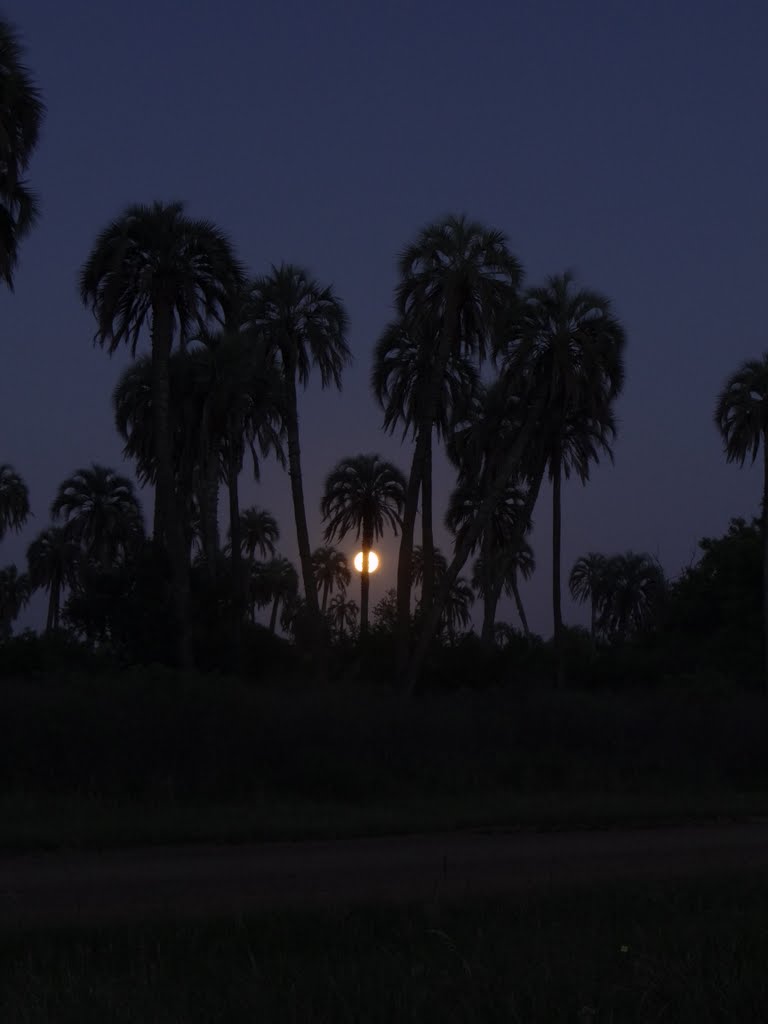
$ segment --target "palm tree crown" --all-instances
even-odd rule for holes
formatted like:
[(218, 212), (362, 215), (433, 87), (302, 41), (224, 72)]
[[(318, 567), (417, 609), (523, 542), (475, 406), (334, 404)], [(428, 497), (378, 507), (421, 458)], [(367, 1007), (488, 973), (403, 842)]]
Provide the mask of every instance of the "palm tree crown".
[(94, 464), (90, 467), (79, 469), (61, 484), (51, 507), (51, 515), (54, 520), (64, 518), (68, 534), (79, 543), (86, 555), (105, 568), (130, 552), (143, 537), (143, 522), (141, 510), (132, 482), (109, 468)]
[(4, 537), (8, 530), (19, 531), (26, 521), (30, 514), (29, 492), (25, 483), (19, 474), (9, 464), (2, 464), (0, 468), (0, 540)]
[(369, 574), (367, 570), (368, 554), (374, 541), (382, 536), (388, 525), (396, 535), (400, 522), (405, 495), (406, 481), (399, 469), (376, 454), (343, 458), (326, 478), (321, 507), (323, 519), (326, 523), (325, 540), (330, 541), (354, 531), (357, 539), (362, 536), (364, 570), (361, 574), (361, 634), (367, 631)]
[(336, 588), (340, 590), (342, 597), (351, 579), (351, 574), (346, 556), (337, 548), (330, 546), (326, 546), (316, 549), (312, 555), (317, 588), (322, 591), (321, 613), (325, 614), (329, 594)]

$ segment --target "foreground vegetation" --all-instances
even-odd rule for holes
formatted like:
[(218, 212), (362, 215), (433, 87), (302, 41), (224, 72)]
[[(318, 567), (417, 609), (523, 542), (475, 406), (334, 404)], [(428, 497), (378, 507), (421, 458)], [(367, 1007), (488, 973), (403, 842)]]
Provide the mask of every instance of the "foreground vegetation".
[(272, 1021), (463, 1022), (538, 1024), (673, 1021), (677, 1024), (765, 1020), (768, 1016), (768, 982), (764, 968), (768, 952), (768, 898), (763, 879), (724, 878), (702, 883), (609, 884), (596, 892), (570, 888), (530, 894), (513, 901), (469, 907), (438, 905), (427, 907), (270, 915), (235, 923), (141, 928), (120, 932), (26, 935), (2, 940), (0, 963), (0, 1017), (18, 1024), (133, 1022), (148, 1024)]

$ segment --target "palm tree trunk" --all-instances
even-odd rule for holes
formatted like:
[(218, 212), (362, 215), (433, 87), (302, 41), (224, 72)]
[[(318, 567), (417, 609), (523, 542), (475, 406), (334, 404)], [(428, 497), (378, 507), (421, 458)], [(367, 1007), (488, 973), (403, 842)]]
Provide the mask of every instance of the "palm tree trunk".
[(46, 623), (46, 634), (50, 634), (57, 627), (54, 625), (56, 618), (56, 608), (58, 592), (58, 588), (56, 582), (52, 581), (50, 589), (47, 618)]
[(552, 494), (553, 505), (552, 516), (552, 539), (553, 549), (552, 572), (554, 633), (554, 646), (556, 662), (556, 685), (561, 686), (564, 682), (564, 666), (562, 646), (562, 632), (563, 628), (561, 602), (561, 477), (562, 469), (560, 447), (556, 444), (552, 460), (553, 487)]
[(238, 486), (239, 464), (234, 447), (230, 443), (227, 456), (227, 482), (228, 488), (231, 546), (231, 557), (233, 608), (232, 626), (234, 650), (237, 656), (240, 650), (242, 620), (244, 613), (243, 573), (241, 543), (241, 530)]
[(177, 514), (171, 433), (169, 364), (173, 335), (173, 312), (169, 302), (157, 301), (153, 308), (152, 331), (152, 388), (156, 462), (155, 527), (161, 526), (161, 535), (155, 534), (155, 541), (166, 547), (171, 563), (171, 596), (176, 621), (177, 639), (177, 660), (182, 667), (190, 667), (193, 661), (189, 631), (189, 564), (186, 556), (182, 517)]
[(327, 578), (323, 584), (322, 611), (322, 615), (325, 616), (327, 607), (327, 603), (329, 592), (330, 586), (330, 582)]
[(306, 603), (311, 623), (311, 631), (317, 639), (320, 635), (319, 621), (320, 613), (315, 582), (308, 528), (304, 500), (300, 450), (298, 415), (295, 377), (296, 373), (295, 365), (288, 365), (286, 369), (287, 415), (287, 429), (289, 469), (298, 545)]
[(432, 428), (430, 423), (429, 438), (425, 454), (424, 471), (421, 483), (422, 526), (423, 577), (421, 595), (421, 606), (422, 614), (427, 615), (432, 605), (434, 590), (434, 548), (433, 525), (432, 492)]
[(201, 528), (203, 552), (209, 576), (213, 578), (216, 574), (219, 548), (218, 523), (218, 490), (219, 486), (218, 467), (218, 454), (210, 439), (209, 422), (210, 413), (206, 402), (204, 407), (199, 471), (200, 484), (198, 501), (200, 509)]
[(363, 529), (362, 548), (363, 559), (361, 577), (361, 609), (360, 632), (361, 639), (367, 635), (368, 629), (369, 596), (370, 586), (369, 558), (373, 540), (371, 527), (367, 525)]
[[(456, 296), (451, 292), (447, 305), (439, 342), (435, 356), (418, 427), (417, 438), (406, 495), (397, 576), (397, 663), (399, 672), (404, 676), (408, 665), (409, 648), (411, 572), (414, 527), (417, 510), (419, 490), (422, 486), (431, 449), (431, 435), (443, 379), (454, 339), (459, 334), (459, 323)], [(431, 617), (431, 613), (426, 615), (424, 621)]]
[(490, 528), (484, 530), (482, 540), (483, 577), (482, 582), (484, 613), (481, 634), (481, 642), (486, 651), (491, 651), (495, 644), (494, 630), (498, 597), (497, 590), (492, 581), (493, 534)]
[[(530, 410), (524, 426), (515, 442), (508, 451), (493, 485), (487, 494), (463, 540), (456, 550), (454, 558), (440, 582), (430, 615), (424, 622), (418, 643), (403, 678), (405, 688), (411, 692), (415, 689), (431, 639), (439, 622), (445, 602), (451, 587), (466, 562), (480, 535), (489, 523), (507, 482), (520, 463), (524, 453), (530, 442), (543, 412), (543, 403), (540, 399)], [(531, 483), (515, 537), (509, 539), (511, 543), (519, 542), (535, 505), (546, 466), (546, 461), (542, 460), (536, 470)]]
[(768, 697), (768, 428), (763, 432), (763, 445), (764, 469), (762, 522), (763, 540), (763, 609), (764, 649), (764, 692)]
[(511, 586), (518, 615), (520, 619), (524, 634), (527, 639), (530, 639), (530, 631), (525, 611), (519, 590), (517, 575), (515, 571), (511, 582)]
[(274, 598), (270, 620), (269, 627), (270, 632), (274, 634), (276, 630), (278, 608), (280, 601), (280, 595), (278, 594)]

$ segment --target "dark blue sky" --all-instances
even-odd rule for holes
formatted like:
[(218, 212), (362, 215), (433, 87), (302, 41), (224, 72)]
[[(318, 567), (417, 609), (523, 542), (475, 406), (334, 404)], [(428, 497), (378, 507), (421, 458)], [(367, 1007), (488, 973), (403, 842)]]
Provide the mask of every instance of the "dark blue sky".
[[(0, 380), (0, 462), (11, 462), (29, 482), (35, 517), (21, 535), (3, 541), (0, 562), (22, 561), (30, 539), (48, 523), (47, 509), (62, 478), (91, 460), (121, 466), (121, 446), (112, 421), (111, 391), (127, 359), (92, 348), (93, 322), (76, 297), (76, 275), (98, 231), (130, 202), (182, 198), (193, 215), (212, 219), (230, 233), (244, 262), (256, 273), (283, 259), (304, 264), (323, 282), (332, 283), (349, 308), (355, 366), (346, 373), (342, 397), (312, 384), (301, 405), (307, 500), (313, 544), (320, 543), (319, 501), (324, 475), (341, 456), (378, 449), (407, 471), (411, 449), (383, 435), (368, 384), (373, 344), (390, 314), (396, 255), (423, 224), (448, 212), (462, 212), (505, 231), (531, 282), (571, 267), (582, 282), (609, 295), (628, 332), (627, 385), (620, 403), (615, 466), (599, 466), (586, 489), (573, 482), (564, 488), (564, 568), (586, 550), (648, 550), (674, 575), (692, 558), (698, 536), (723, 533), (730, 516), (757, 512), (761, 472), (726, 465), (711, 417), (716, 394), (727, 374), (768, 347), (764, 306), (768, 265), (768, 132), (766, 128), (768, 7), (759, 2), (532, 3), (336, 2), (187, 3), (135, 0), (131, 4), (13, 0), (4, 11), (23, 33), (30, 65), (45, 95), (49, 113), (30, 177), (42, 200), (42, 220), (23, 248), (15, 295), (0, 293), (4, 367)], [(551, 633), (549, 489), (536, 509), (536, 577), (523, 591), (533, 629)], [(282, 551), (295, 560), (296, 549), (287, 475), (267, 466), (261, 486), (242, 478), (242, 502), (269, 506), (283, 525)], [(383, 545), (384, 567), (372, 586), (374, 602), (393, 581), (396, 543)], [(435, 498), (440, 519), (451, 484), (450, 473), (440, 461)], [(583, 623), (587, 615), (566, 602), (566, 619)], [(499, 617), (514, 620), (511, 603), (501, 605)], [(39, 622), (39, 601), (24, 621)]]

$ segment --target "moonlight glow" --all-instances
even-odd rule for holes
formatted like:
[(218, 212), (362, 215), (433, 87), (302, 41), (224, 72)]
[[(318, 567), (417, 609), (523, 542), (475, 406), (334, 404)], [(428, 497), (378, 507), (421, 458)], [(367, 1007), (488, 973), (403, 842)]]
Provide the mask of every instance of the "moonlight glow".
[[(368, 572), (372, 573), (376, 571), (379, 565), (379, 559), (375, 552), (370, 551), (368, 561)], [(358, 572), (362, 572), (363, 568), (363, 551), (357, 553), (354, 559), (354, 567)]]

